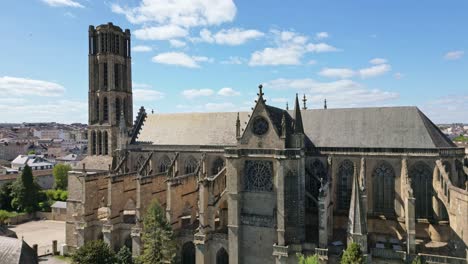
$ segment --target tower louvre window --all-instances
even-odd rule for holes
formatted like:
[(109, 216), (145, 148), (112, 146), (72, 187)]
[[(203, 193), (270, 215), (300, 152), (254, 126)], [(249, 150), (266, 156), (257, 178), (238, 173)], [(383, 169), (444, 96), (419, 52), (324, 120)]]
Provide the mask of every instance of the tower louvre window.
[(119, 75), (120, 66), (119, 64), (115, 64), (114, 67), (114, 77), (115, 87), (116, 89), (119, 88), (120, 84), (119, 86), (119, 78), (120, 80)]
[(115, 101), (116, 109), (116, 122), (118, 125), (120, 121), (121, 111), (121, 105), (119, 97), (118, 99), (117, 97)]
[(104, 87), (107, 87), (108, 85), (108, 67), (107, 63), (104, 63)]
[(104, 98), (103, 107), (103, 119), (104, 121), (108, 121), (108, 101), (107, 97)]
[(119, 44), (120, 40), (119, 42), (120, 37), (121, 36), (117, 35), (115, 37), (115, 44), (116, 42), (115, 47), (115, 53), (117, 54), (121, 53), (118, 51), (120, 51), (119, 46), (120, 42)]

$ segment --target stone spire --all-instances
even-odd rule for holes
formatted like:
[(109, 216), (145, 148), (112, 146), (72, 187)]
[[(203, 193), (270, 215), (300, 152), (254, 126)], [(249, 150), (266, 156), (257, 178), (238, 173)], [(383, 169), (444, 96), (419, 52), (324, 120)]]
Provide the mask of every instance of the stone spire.
[(122, 108), (121, 110), (119, 124), (119, 129), (118, 148), (121, 150), (125, 149), (127, 144), (128, 134), (127, 128), (125, 120), (124, 110)]
[(302, 101), (303, 103), (303, 110), (306, 110), (307, 108), (306, 104), (307, 100), (306, 96), (304, 93)]
[(299, 133), (303, 134), (304, 132), (302, 120), (301, 111), (299, 103), (298, 94), (296, 94), (294, 113), (294, 117), (295, 121), (294, 126), (294, 133), (297, 134)]
[(348, 223), (347, 234), (348, 244), (354, 242), (360, 244), (362, 252), (367, 252), (367, 222), (365, 210), (365, 206), (366, 206), (363, 202), (359, 180), (359, 176), (355, 165), (354, 174), (352, 186), (352, 190), (350, 207)]
[(240, 121), (239, 112), (237, 113), (236, 128), (236, 138), (239, 139), (240, 139), (241, 135), (240, 134)]

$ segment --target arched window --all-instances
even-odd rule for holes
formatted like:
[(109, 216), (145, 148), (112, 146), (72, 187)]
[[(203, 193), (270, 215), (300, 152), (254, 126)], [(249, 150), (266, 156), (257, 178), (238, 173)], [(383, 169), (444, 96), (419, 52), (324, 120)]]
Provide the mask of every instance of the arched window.
[(166, 155), (165, 155), (159, 160), (158, 167), (158, 172), (166, 172), (168, 170), (171, 163), (171, 162), (170, 158)]
[(224, 167), (225, 166), (224, 161), (221, 157), (217, 157), (213, 162), (211, 170), (211, 175), (215, 175), (219, 173)]
[(244, 190), (248, 191), (257, 192), (269, 192), (273, 191), (273, 165), (271, 161), (257, 160), (245, 160), (244, 186)]
[(97, 136), (96, 145), (97, 151), (97, 155), (102, 155), (102, 140), (101, 131), (97, 131)]
[(416, 198), (415, 210), (416, 218), (433, 218), (432, 197), (433, 192), (432, 179), (432, 174), (431, 170), (429, 166), (423, 162), (418, 162), (412, 166), (409, 172), (409, 175), (412, 181), (412, 186), (415, 198)]
[(353, 178), (354, 170), (354, 164), (349, 160), (345, 160), (339, 165), (338, 178), (338, 209), (345, 210), (349, 209), (350, 204), (351, 192), (351, 183)]
[(187, 174), (194, 173), (198, 165), (198, 163), (196, 159), (192, 156), (190, 156), (186, 159), (184, 168), (185, 170), (185, 174)]
[(394, 213), (395, 181), (395, 175), (392, 166), (387, 163), (383, 163), (376, 167), (373, 173), (373, 181), (374, 211), (377, 213)]
[(103, 153), (104, 155), (108, 155), (108, 143), (109, 145), (108, 139), (108, 135), (107, 131), (104, 131), (103, 134), (103, 144), (104, 149)]
[(95, 105), (95, 122), (99, 122), (100, 120), (100, 109), (99, 98), (96, 98)]
[(91, 153), (92, 155), (96, 155), (96, 133), (95, 131), (91, 131), (91, 151), (92, 149)]
[(103, 104), (103, 121), (108, 121), (108, 101), (107, 97), (104, 97)]
[(119, 98), (116, 98), (115, 101), (116, 117), (116, 122), (118, 125), (120, 121), (121, 111), (121, 103)]
[(325, 168), (323, 164), (320, 160), (316, 159), (306, 168), (306, 191), (310, 193), (314, 198), (318, 199), (318, 196), (319, 190), (321, 186), (320, 179), (325, 183), (326, 179), (327, 180)]
[(284, 192), (284, 203), (286, 219), (286, 226), (295, 226), (298, 218), (297, 212), (298, 196), (298, 185), (297, 178), (292, 171), (288, 171), (286, 175), (284, 185), (285, 185)]
[(195, 264), (195, 247), (193, 243), (191, 242), (186, 242), (182, 247), (182, 264)]
[(227, 252), (222, 246), (218, 251), (216, 255), (216, 264), (228, 264), (229, 262), (229, 257)]

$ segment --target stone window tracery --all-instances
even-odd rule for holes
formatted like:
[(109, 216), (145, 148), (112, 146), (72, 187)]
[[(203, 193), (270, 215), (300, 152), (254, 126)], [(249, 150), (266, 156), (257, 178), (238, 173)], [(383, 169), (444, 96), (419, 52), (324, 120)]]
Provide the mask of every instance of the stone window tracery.
[(349, 160), (344, 160), (339, 166), (339, 170), (338, 174), (339, 178), (338, 183), (338, 208), (342, 210), (348, 210), (350, 205), (351, 191), (351, 182), (353, 178), (354, 170), (354, 164)]
[(171, 163), (171, 162), (170, 158), (166, 155), (164, 155), (160, 160), (158, 164), (158, 172), (166, 172), (168, 169)]
[(373, 173), (373, 182), (374, 204), (374, 211), (377, 213), (394, 213), (395, 181), (395, 175), (392, 166), (386, 163), (383, 163), (376, 167)]
[(244, 190), (248, 191), (271, 192), (273, 189), (273, 177), (272, 162), (270, 161), (251, 160), (247, 160), (245, 164), (245, 171)]
[[(325, 183), (327, 179), (327, 174), (325, 168), (323, 164), (320, 160), (316, 159), (310, 164), (306, 167), (306, 191), (310, 193), (314, 198), (318, 199), (318, 196), (319, 190), (321, 186), (320, 179)], [(312, 201), (307, 201), (308, 205), (312, 206)], [(309, 200), (311, 199), (306, 199)]]
[(412, 181), (412, 188), (416, 199), (415, 204), (415, 212), (416, 218), (433, 218), (432, 197), (433, 190), (432, 181), (432, 174), (431, 170), (428, 165), (423, 162), (418, 162), (412, 166), (409, 172), (409, 175)]
[(198, 163), (196, 159), (192, 156), (189, 156), (185, 162), (185, 174), (189, 174), (194, 173), (198, 165)]
[(212, 165), (211, 174), (211, 175), (215, 175), (219, 173), (224, 167), (225, 166), (224, 161), (221, 157), (217, 157), (214, 161)]
[(264, 135), (268, 130), (269, 126), (268, 122), (265, 118), (261, 117), (258, 117), (254, 119), (252, 126), (253, 133), (256, 135)]

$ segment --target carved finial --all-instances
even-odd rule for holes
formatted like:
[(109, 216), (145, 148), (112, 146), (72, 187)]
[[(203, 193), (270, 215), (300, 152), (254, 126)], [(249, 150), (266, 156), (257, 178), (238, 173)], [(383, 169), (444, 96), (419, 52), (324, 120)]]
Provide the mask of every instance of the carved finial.
[(303, 100), (303, 110), (306, 110), (307, 108), (306, 104), (307, 100), (305, 93), (303, 96), (302, 102)]
[(264, 102), (267, 100), (263, 99), (263, 96), (264, 94), (262, 90), (263, 89), (263, 85), (261, 84), (257, 87), (259, 88), (259, 92), (257, 94), (263, 101)]
[(239, 139), (240, 137), (240, 121), (239, 112), (237, 113), (236, 128), (236, 138)]
[(82, 167), (83, 172), (86, 172), (86, 164), (84, 163), (83, 162)]
[(324, 109), (327, 109), (327, 101), (325, 97), (324, 102)]
[(153, 110), (152, 108), (151, 113), (154, 114), (154, 109)]
[(289, 110), (288, 102), (286, 102), (286, 110)]

